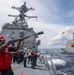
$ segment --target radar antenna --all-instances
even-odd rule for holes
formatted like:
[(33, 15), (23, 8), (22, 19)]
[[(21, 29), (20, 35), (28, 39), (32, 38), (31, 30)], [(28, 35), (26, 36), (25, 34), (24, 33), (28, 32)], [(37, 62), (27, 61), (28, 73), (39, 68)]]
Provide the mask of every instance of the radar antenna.
[(27, 16), (25, 13), (30, 10), (35, 10), (35, 9), (31, 7), (32, 8), (27, 8), (26, 3), (25, 1), (24, 4), (20, 7), (16, 7), (14, 6), (10, 8), (17, 9), (19, 11), (19, 15), (13, 15), (9, 14), (8, 16), (17, 18), (18, 22), (20, 22), (23, 26), (24, 22), (26, 24), (28, 23), (26, 21), (32, 18), (36, 18), (37, 21), (37, 16)]
[(20, 12), (26, 13), (27, 12), (30, 10), (35, 10), (35, 9), (31, 7), (32, 8), (27, 8), (26, 3), (25, 1), (24, 3), (21, 7), (17, 7), (13, 6), (10, 8), (18, 10)]

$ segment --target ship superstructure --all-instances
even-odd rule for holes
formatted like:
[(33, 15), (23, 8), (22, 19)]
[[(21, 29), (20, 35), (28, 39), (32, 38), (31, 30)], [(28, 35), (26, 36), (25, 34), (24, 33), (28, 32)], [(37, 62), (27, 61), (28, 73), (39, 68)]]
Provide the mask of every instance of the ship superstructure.
[[(16, 18), (15, 19), (11, 24), (9, 23), (5, 23), (7, 24), (3, 25), (2, 29), (1, 34), (2, 35), (5, 37), (6, 41), (6, 42), (10, 40), (16, 39), (20, 37), (24, 37), (37, 33), (33, 30), (32, 26), (30, 29), (28, 26), (26, 19), (37, 18), (37, 16), (28, 16), (24, 13), (26, 13), (31, 10), (35, 10), (35, 9), (31, 7), (32, 8), (27, 8), (26, 3), (25, 1), (24, 4), (20, 7), (16, 7), (14, 6), (10, 8), (15, 9), (19, 11), (19, 15), (13, 15), (9, 14), (8, 16)], [(26, 48), (31, 49), (37, 49), (40, 44), (40, 40), (37, 40), (35, 39), (39, 37), (35, 35), (36, 36), (31, 36), (31, 37), (26, 39), (25, 41), (24, 39), (25, 46)]]

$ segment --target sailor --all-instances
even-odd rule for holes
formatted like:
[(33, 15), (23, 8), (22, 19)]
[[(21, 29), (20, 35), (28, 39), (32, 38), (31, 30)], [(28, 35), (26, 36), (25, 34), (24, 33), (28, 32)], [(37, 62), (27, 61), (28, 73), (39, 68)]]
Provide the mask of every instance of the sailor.
[(33, 65), (37, 66), (37, 60), (38, 54), (37, 56), (37, 51), (35, 49), (35, 64)]
[[(21, 41), (19, 41), (19, 45), (18, 43), (17, 47), (14, 48), (9, 46), (11, 44), (12, 44), (13, 41), (7, 41), (9, 42), (5, 43), (5, 38), (4, 37), (0, 35), (0, 75), (14, 75), (14, 74), (11, 67), (11, 52), (19, 50), (18, 49)], [(14, 41), (14, 43), (15, 43), (15, 42)]]
[(32, 50), (31, 55), (32, 62), (31, 67), (34, 69), (36, 65), (36, 56), (37, 54), (35, 50)]
[(31, 50), (28, 50), (28, 64), (31, 63)]
[(27, 66), (26, 64), (28, 55), (27, 48), (25, 48), (24, 53), (24, 67), (28, 67)]

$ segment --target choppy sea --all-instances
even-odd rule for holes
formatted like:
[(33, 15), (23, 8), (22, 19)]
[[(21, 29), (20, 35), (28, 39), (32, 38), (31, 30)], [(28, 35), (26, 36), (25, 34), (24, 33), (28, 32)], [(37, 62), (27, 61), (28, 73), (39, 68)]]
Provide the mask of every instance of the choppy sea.
[(65, 75), (74, 75), (74, 54), (68, 54), (61, 51), (63, 50), (59, 49), (55, 49), (57, 48), (53, 49), (42, 49), (46, 51), (53, 57), (59, 58), (65, 60), (67, 63), (68, 64), (64, 67), (58, 69), (65, 73), (67, 74)]

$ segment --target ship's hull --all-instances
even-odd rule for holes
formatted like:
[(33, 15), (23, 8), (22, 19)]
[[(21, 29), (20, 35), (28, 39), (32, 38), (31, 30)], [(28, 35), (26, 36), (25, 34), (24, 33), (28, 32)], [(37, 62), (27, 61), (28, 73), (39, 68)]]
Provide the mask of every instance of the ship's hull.
[(74, 54), (74, 48), (62, 48), (60, 49), (66, 53), (70, 53)]

